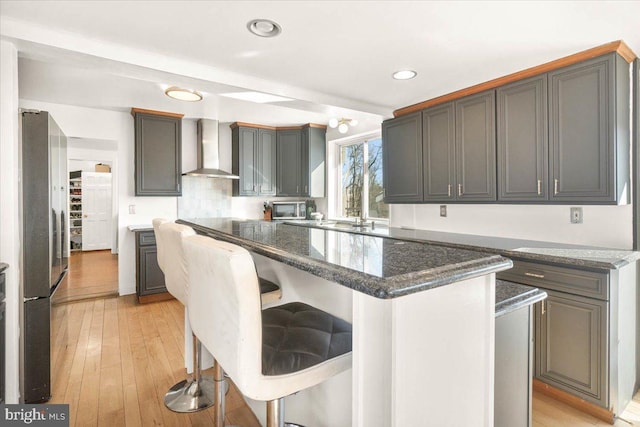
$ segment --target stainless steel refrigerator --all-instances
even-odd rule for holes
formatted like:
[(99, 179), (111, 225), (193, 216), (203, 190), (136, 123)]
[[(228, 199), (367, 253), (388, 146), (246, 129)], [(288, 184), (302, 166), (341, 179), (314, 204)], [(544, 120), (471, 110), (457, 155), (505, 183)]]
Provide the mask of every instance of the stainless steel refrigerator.
[(22, 137), (21, 157), (22, 179), (22, 283), (21, 296), (23, 303), (21, 309), (21, 359), (20, 370), (21, 402), (34, 403), (47, 401), (51, 396), (50, 317), (50, 298), (63, 281), (67, 271), (69, 250), (67, 233), (68, 213), (67, 139), (49, 113), (42, 111), (22, 111)]

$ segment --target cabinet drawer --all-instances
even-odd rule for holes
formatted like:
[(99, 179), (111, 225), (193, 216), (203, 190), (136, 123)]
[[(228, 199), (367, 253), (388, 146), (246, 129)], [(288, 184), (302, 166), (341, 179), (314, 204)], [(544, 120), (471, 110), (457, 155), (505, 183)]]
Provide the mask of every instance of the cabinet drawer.
[(138, 232), (138, 241), (140, 246), (148, 246), (155, 245), (156, 243), (155, 235), (153, 231), (146, 231), (142, 232)]
[(605, 273), (601, 273), (570, 268), (559, 267), (522, 261), (514, 261), (512, 269), (498, 273), (497, 278), (547, 289), (604, 300), (609, 300), (609, 275)]

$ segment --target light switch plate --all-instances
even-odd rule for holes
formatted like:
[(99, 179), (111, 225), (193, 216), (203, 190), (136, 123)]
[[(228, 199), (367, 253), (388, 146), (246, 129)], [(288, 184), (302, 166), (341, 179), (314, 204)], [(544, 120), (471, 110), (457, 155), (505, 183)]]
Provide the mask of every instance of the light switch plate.
[(571, 207), (570, 210), (570, 222), (574, 224), (579, 224), (583, 223), (583, 211), (582, 207)]
[(440, 205), (440, 216), (442, 217), (446, 217), (447, 215), (447, 206), (445, 205)]

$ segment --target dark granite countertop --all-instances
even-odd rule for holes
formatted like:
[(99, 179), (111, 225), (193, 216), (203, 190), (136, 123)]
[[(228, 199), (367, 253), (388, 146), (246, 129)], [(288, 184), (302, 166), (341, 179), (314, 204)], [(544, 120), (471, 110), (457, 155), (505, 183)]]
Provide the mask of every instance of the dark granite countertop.
[[(605, 270), (617, 269), (640, 259), (640, 252), (634, 251), (548, 242), (455, 233), (399, 228), (387, 228), (377, 226), (374, 230), (341, 228), (340, 231), (367, 235), (383, 236), (405, 240), (423, 242), (450, 247), (497, 254), (510, 258), (528, 261), (536, 261), (574, 267), (581, 267)], [(312, 221), (299, 221), (298, 225), (309, 227), (327, 228)]]
[(544, 299), (548, 296), (546, 292), (537, 288), (502, 280), (496, 280), (495, 312), (496, 318)]
[(382, 237), (292, 225), (281, 222), (272, 222), (223, 218), (181, 219), (177, 221), (190, 226), (199, 232), (226, 241), (240, 245), (256, 253), (292, 266), (366, 294), (383, 299), (393, 298), (508, 269), (513, 265), (511, 261), (499, 255), (419, 242), (406, 241)]
[(10, 266), (7, 263), (1, 262), (0, 263), (0, 273), (2, 273)]

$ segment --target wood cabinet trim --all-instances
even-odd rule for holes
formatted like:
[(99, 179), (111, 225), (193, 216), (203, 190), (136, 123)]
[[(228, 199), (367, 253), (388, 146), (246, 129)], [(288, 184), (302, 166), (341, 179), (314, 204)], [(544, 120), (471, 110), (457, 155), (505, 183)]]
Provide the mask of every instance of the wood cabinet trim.
[(537, 75), (552, 71), (590, 59), (613, 52), (617, 53), (630, 64), (636, 57), (635, 53), (622, 40), (618, 40), (580, 52), (536, 66), (504, 76), (466, 88), (409, 106), (398, 109), (394, 111), (394, 117), (398, 117), (433, 106), (474, 94), (487, 90), (494, 89), (500, 86)]
[(239, 127), (247, 127), (261, 129), (272, 130), (276, 131), (295, 130), (301, 130), (307, 128), (316, 128), (325, 129), (328, 127), (325, 125), (310, 123), (302, 125), (290, 126), (285, 126), (277, 127), (258, 124), (249, 123), (243, 122), (235, 122), (229, 125), (232, 130)]
[(184, 114), (168, 112), (159, 111), (155, 110), (151, 110), (138, 108), (132, 108), (131, 111), (132, 116), (134, 116), (139, 113), (163, 116), (178, 118), (183, 118)]
[(245, 127), (261, 129), (273, 130), (277, 130), (278, 128), (271, 126), (262, 125), (243, 122), (235, 122), (230, 125), (230, 127), (232, 130), (239, 127)]

